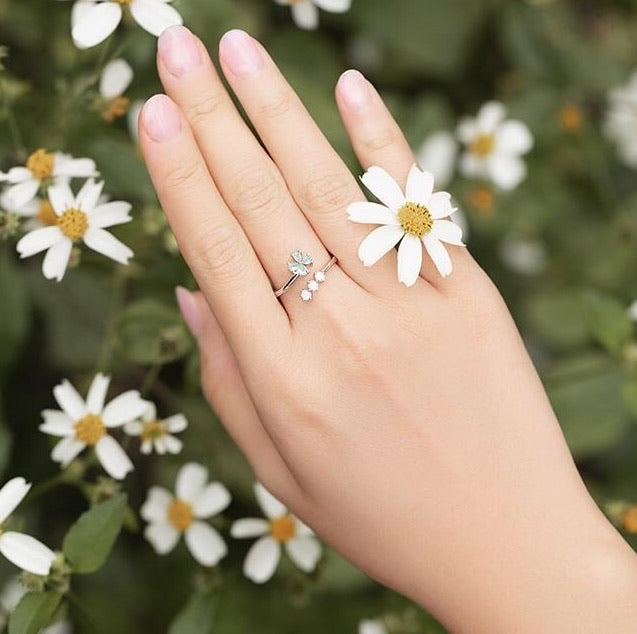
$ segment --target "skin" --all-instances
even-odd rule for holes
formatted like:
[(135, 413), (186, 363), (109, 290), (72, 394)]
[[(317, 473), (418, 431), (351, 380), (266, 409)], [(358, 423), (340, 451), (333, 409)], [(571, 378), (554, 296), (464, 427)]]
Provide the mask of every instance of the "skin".
[[(265, 486), (339, 552), (378, 581), (410, 597), (432, 612), (452, 633), (633, 632), (637, 618), (637, 557), (600, 512), (581, 481), (544, 391), (501, 296), (466, 248), (448, 246), (455, 272), (443, 280), (426, 255), (417, 284), (409, 289), (397, 283), (395, 252), (364, 269), (355, 251), (372, 227), (348, 222), (345, 211), (349, 203), (366, 199), (357, 182), (323, 136), (262, 46), (242, 32), (229, 32), (220, 43), (221, 70), (268, 152), (263, 149), (235, 108), (202, 43), (184, 27), (172, 27), (159, 39), (158, 70), (167, 96), (154, 96), (140, 115), (140, 143), (155, 187), (182, 251), (202, 290), (199, 294), (178, 293), (183, 314), (197, 338), (202, 356), (202, 384), (207, 398)], [(350, 71), (338, 82), (335, 101), (362, 168), (381, 165), (403, 185), (415, 157), (372, 85)], [(311, 253), (320, 267), (334, 254), (339, 258), (309, 305), (299, 300), (300, 283), (277, 301), (271, 289), (287, 281), (285, 262), (295, 247)]]

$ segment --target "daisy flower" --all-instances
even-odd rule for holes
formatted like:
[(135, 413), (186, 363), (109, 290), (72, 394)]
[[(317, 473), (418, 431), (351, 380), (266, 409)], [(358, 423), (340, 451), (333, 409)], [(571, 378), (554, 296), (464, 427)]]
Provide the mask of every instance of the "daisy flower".
[(87, 48), (98, 45), (113, 33), (122, 19), (122, 5), (127, 5), (134, 20), (144, 29), (153, 35), (159, 36), (163, 30), (174, 25), (181, 25), (183, 21), (179, 13), (168, 4), (173, 0), (76, 0), (71, 12), (71, 31), (74, 44), (79, 48)]
[(465, 118), (460, 121), (457, 131), (460, 141), (466, 145), (466, 150), (460, 160), (460, 171), (467, 177), (487, 179), (503, 190), (511, 190), (518, 186), (526, 176), (526, 165), (520, 157), (530, 151), (533, 145), (533, 138), (527, 126), (522, 122), (515, 120), (505, 120), (506, 112), (504, 105), (492, 100), (481, 107), (476, 118)]
[(88, 247), (122, 264), (126, 264), (134, 252), (103, 228), (128, 222), (132, 219), (129, 214), (131, 204), (121, 201), (116, 201), (98, 204), (104, 182), (96, 183), (90, 178), (88, 179), (75, 197), (67, 183), (61, 183), (49, 187), (47, 192), (51, 206), (56, 216), (55, 224), (37, 229), (26, 234), (16, 245), (17, 250), (22, 258), (47, 250), (42, 267), (43, 274), (48, 279), (62, 280), (65, 273), (74, 243), (81, 240)]
[(182, 414), (177, 414), (162, 420), (157, 419), (156, 405), (150, 403), (140, 420), (127, 423), (124, 428), (125, 432), (132, 436), (139, 436), (141, 440), (141, 453), (150, 454), (154, 448), (157, 454), (177, 454), (182, 450), (183, 442), (171, 434), (183, 432), (187, 428), (188, 424), (186, 417)]
[(398, 280), (407, 286), (413, 286), (418, 279), (422, 262), (422, 245), (426, 249), (440, 274), (446, 278), (452, 271), (452, 262), (442, 242), (464, 247), (461, 228), (452, 221), (444, 219), (454, 212), (448, 192), (433, 192), (434, 178), (431, 174), (413, 165), (408, 176), (405, 195), (393, 178), (382, 168), (374, 166), (369, 168), (361, 178), (365, 186), (383, 203), (357, 202), (349, 205), (347, 211), (349, 219), (354, 222), (382, 225), (371, 232), (361, 243), (358, 252), (359, 257), (365, 266), (372, 266), (398, 243)]
[(246, 577), (256, 583), (264, 583), (272, 577), (281, 557), (282, 544), (290, 558), (302, 571), (309, 573), (314, 570), (322, 552), (320, 543), (316, 540), (312, 531), (296, 517), (288, 512), (285, 506), (257, 482), (254, 486), (255, 495), (260, 507), (267, 519), (259, 518), (246, 518), (235, 521), (231, 527), (231, 535), (235, 538), (247, 538), (260, 537), (249, 550), (243, 565), (243, 571)]
[(34, 538), (24, 534), (16, 532), (5, 531), (3, 525), (31, 488), (31, 484), (21, 477), (17, 477), (8, 481), (0, 490), (0, 553), (12, 563), (24, 570), (37, 575), (48, 575), (52, 563), (56, 557), (55, 553), (39, 541)]
[(118, 58), (108, 63), (104, 68), (101, 74), (99, 84), (99, 93), (103, 100), (102, 114), (102, 118), (108, 122), (112, 122), (118, 117), (123, 116), (128, 110), (130, 102), (123, 94), (130, 85), (133, 78), (133, 71), (131, 67), (124, 59)]
[(604, 133), (617, 147), (620, 159), (629, 167), (637, 168), (637, 70), (630, 77), (625, 85), (612, 89), (608, 95), (608, 105), (603, 126)]
[(317, 29), (319, 22), (319, 8), (329, 12), (338, 13), (342, 13), (348, 11), (351, 6), (351, 0), (275, 0), (277, 4), (290, 6), (292, 16), (297, 26), (304, 29)]
[(208, 473), (206, 468), (196, 463), (186, 463), (178, 473), (175, 486), (176, 492), (175, 496), (162, 487), (154, 486), (149, 489), (147, 498), (140, 512), (143, 519), (149, 523), (144, 532), (145, 537), (160, 556), (171, 552), (183, 534), (186, 545), (196, 561), (203, 566), (215, 566), (227, 553), (227, 547), (219, 532), (201, 519), (208, 519), (224, 510), (232, 500), (230, 494), (224, 485), (218, 482), (208, 483)]
[(358, 634), (388, 634), (388, 630), (383, 621), (379, 619), (370, 620), (368, 619), (364, 619), (359, 622), (358, 629)]
[(99, 461), (110, 477), (121, 480), (134, 468), (129, 458), (115, 439), (108, 433), (110, 429), (120, 427), (142, 415), (147, 410), (149, 402), (142, 399), (138, 391), (130, 390), (121, 394), (105, 405), (104, 402), (111, 378), (99, 373), (93, 379), (85, 402), (67, 379), (53, 389), (54, 396), (62, 411), (58, 410), (44, 410), (42, 414), (44, 421), (39, 428), (42, 432), (62, 438), (53, 449), (51, 458), (65, 467), (82, 451), (87, 447), (94, 447)]
[(450, 183), (453, 177), (458, 149), (458, 145), (454, 136), (449, 132), (441, 130), (429, 134), (424, 140), (420, 146), (416, 154), (417, 162), (433, 175), (435, 181), (439, 187), (444, 187)]
[(18, 207), (25, 205), (35, 197), (43, 184), (66, 182), (72, 178), (86, 178), (98, 176), (94, 160), (87, 158), (81, 158), (77, 159), (63, 153), (50, 153), (41, 148), (31, 154), (28, 158), (25, 166), (13, 167), (6, 173), (0, 172), (0, 182), (5, 182), (10, 185), (4, 195), (10, 200), (12, 205)]

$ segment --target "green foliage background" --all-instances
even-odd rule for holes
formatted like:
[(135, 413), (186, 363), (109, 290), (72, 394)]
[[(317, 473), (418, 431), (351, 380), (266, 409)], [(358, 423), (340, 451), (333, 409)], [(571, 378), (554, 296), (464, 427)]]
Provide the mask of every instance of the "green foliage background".
[[(323, 15), (317, 32), (298, 31), (287, 10), (268, 0), (175, 0), (187, 24), (214, 49), (227, 28), (244, 28), (263, 41), (354, 173), (360, 173), (333, 103), (333, 87), (340, 73), (352, 65), (361, 69), (379, 88), (415, 149), (431, 130), (454, 129), (460, 115), (474, 114), (483, 102), (496, 97), (531, 128), (535, 140), (526, 181), (510, 195), (498, 194), (488, 214), (473, 205), (476, 183), (456, 178), (449, 188), (462, 207), (470, 225), (469, 247), (503, 292), (541, 374), (586, 482), (601, 506), (615, 500), (637, 501), (637, 341), (625, 309), (637, 295), (637, 184), (635, 172), (621, 165), (600, 130), (608, 89), (625, 82), (636, 63), (637, 0), (526, 2), (519, 0), (355, 0), (349, 14)], [(73, 47), (69, 32), (70, 3), (50, 0), (0, 0), (0, 44), (9, 47), (0, 79), (0, 170), (21, 164), (38, 146), (94, 158), (113, 198), (133, 202), (135, 221), (114, 232), (136, 251), (132, 265), (123, 269), (85, 251), (80, 264), (59, 284), (42, 279), (41, 256), (18, 262), (12, 238), (0, 243), (0, 469), (3, 479), (20, 474), (37, 483), (57, 475), (58, 467), (49, 459), (50, 439), (37, 431), (41, 409), (54, 406), (51, 388), (66, 376), (85, 391), (97, 368), (112, 374), (114, 392), (145, 386), (164, 416), (183, 410), (190, 422), (183, 453), (175, 458), (133, 456), (137, 470), (123, 483), (132, 509), (139, 509), (150, 484), (172, 487), (177, 469), (186, 460), (200, 461), (233, 492), (233, 504), (217, 525), (226, 531), (232, 519), (255, 514), (251, 471), (199, 394), (197, 353), (176, 309), (172, 293), (176, 284), (193, 285), (181, 258), (167, 249), (161, 215), (138, 151), (123, 121), (107, 124), (89, 107), (99, 69), (110, 58), (123, 55), (136, 70), (129, 96), (143, 99), (160, 90), (154, 67), (156, 40), (130, 22), (104, 44), (84, 52)], [(328, 551), (316, 574), (307, 577), (285, 563), (264, 588), (241, 577), (241, 563), (249, 544), (228, 539), (230, 554), (214, 571), (198, 570), (183, 545), (166, 557), (155, 556), (131, 513), (114, 550), (100, 573), (73, 578), (68, 610), (78, 632), (103, 633), (355, 632), (359, 619), (388, 614), (394, 632), (442, 632), (432, 619), (401, 598), (383, 589)], [(64, 482), (24, 508), (25, 525), (49, 545), (60, 548), (67, 529), (86, 508), (85, 494)], [(547, 247), (548, 263), (539, 275), (522, 275), (508, 270), (497, 255), (504, 237), (539, 239)], [(581, 126), (569, 132), (560, 122), (560, 113), (572, 105), (583, 115)], [(0, 581), (14, 573), (4, 561), (0, 565)]]

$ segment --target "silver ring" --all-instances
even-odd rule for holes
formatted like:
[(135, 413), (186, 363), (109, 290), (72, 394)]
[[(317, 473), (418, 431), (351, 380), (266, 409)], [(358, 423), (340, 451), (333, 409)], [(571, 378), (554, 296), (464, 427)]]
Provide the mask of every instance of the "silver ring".
[(282, 287), (274, 291), (275, 297), (279, 297), (289, 290), (300, 277), (304, 277), (309, 274), (313, 261), (312, 257), (309, 253), (305, 254), (300, 250), (297, 249), (291, 253), (291, 260), (288, 261), (287, 265), (292, 275), (285, 283)]
[(315, 272), (314, 278), (308, 282), (306, 288), (300, 292), (301, 299), (305, 302), (309, 302), (313, 298), (313, 294), (319, 289), (319, 284), (325, 281), (326, 277), (325, 274), (337, 261), (337, 256), (332, 256), (328, 263), (321, 269)]

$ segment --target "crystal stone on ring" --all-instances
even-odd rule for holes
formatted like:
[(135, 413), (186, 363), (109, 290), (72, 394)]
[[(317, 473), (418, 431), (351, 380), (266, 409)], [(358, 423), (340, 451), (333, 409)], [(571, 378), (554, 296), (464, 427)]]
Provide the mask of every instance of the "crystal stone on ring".
[(325, 281), (326, 277), (324, 272), (322, 271), (316, 271), (314, 275), (314, 278), (316, 282), (321, 283)]
[(318, 290), (319, 286), (318, 282), (314, 280), (310, 280), (307, 285), (307, 289), (310, 291), (314, 292)]
[(312, 264), (313, 260), (310, 254), (303, 254), (299, 249), (291, 253), (292, 260), (288, 261), (288, 268), (294, 275), (305, 276), (309, 273), (309, 268)]
[(303, 289), (300, 294), (302, 300), (306, 302), (309, 302), (312, 298), (312, 293), (311, 291), (307, 289)]

